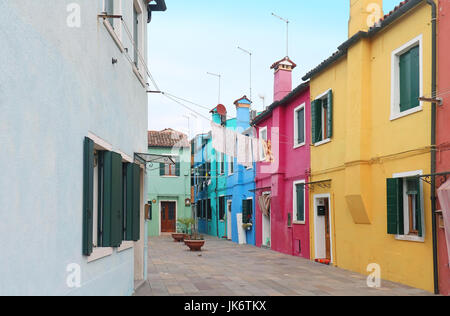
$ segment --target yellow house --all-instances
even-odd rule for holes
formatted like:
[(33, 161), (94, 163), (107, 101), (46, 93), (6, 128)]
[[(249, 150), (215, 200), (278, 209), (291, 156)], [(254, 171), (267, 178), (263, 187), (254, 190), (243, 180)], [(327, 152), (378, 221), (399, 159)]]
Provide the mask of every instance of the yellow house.
[(302, 80), (310, 79), (312, 106), (312, 132), (310, 192), (311, 259), (329, 259), (335, 266), (365, 274), (379, 267), (382, 279), (398, 282), (433, 292), (433, 258), (432, 225), (430, 196), (431, 187), (419, 177), (430, 173), (431, 163), (431, 104), (419, 102), (418, 97), (431, 95), (432, 73), (432, 42), (431, 7), (427, 1), (413, 0), (405, 1), (387, 16), (381, 16), (382, 0), (350, 0), (349, 38), (332, 56), (307, 74)]

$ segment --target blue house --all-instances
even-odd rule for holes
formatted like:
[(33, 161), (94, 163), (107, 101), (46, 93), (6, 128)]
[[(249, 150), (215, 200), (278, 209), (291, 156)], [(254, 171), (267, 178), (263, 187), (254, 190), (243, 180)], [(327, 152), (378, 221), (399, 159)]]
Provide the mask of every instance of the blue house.
[[(237, 159), (218, 152), (212, 146), (212, 135), (209, 133), (196, 136), (193, 141), (194, 155), (194, 192), (197, 222), (199, 233), (228, 239), (238, 243), (246, 243), (255, 245), (255, 229), (252, 225), (255, 221), (254, 211), (255, 207), (254, 191), (255, 185), (256, 166), (254, 162), (250, 168), (238, 164)], [(254, 136), (250, 126), (250, 111), (251, 101), (245, 97), (236, 101), (237, 114), (236, 118), (226, 119), (226, 109), (223, 105), (219, 105), (211, 111), (213, 122), (226, 128), (248, 136)], [(243, 229), (243, 221), (247, 224), (248, 229)]]

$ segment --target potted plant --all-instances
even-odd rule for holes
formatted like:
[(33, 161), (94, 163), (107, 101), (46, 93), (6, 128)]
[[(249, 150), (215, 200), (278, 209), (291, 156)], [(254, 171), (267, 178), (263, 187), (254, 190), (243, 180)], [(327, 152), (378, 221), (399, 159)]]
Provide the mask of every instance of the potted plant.
[(182, 218), (177, 220), (177, 233), (172, 234), (172, 236), (175, 242), (181, 242), (188, 238), (189, 234), (189, 228), (194, 222), (195, 221), (191, 218)]
[(204, 237), (197, 232), (196, 230), (192, 229), (192, 233), (190, 237), (189, 238), (184, 240), (185, 244), (185, 245), (189, 247), (191, 251), (201, 251), (201, 250), (205, 243)]

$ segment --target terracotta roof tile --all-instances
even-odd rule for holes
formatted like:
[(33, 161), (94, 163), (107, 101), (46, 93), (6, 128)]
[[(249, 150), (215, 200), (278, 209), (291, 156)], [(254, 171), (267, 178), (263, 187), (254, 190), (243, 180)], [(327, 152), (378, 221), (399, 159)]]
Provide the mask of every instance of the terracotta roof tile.
[(169, 148), (174, 147), (179, 148), (181, 147), (186, 148), (190, 146), (187, 135), (169, 128), (161, 131), (148, 131), (148, 147), (154, 147)]

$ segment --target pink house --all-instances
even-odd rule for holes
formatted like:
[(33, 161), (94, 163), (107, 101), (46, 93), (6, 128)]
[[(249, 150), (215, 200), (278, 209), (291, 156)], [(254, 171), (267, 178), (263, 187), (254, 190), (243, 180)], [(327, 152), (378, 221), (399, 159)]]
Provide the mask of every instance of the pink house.
[(275, 72), (274, 89), (274, 103), (252, 121), (257, 131), (260, 139), (267, 141), (267, 146), (261, 146), (261, 162), (257, 162), (256, 177), (256, 246), (261, 247), (267, 247), (279, 252), (310, 259), (309, 225), (308, 176), (310, 168), (310, 99), (309, 82), (303, 83), (292, 91), (292, 71), (297, 65), (287, 57), (271, 65)]

